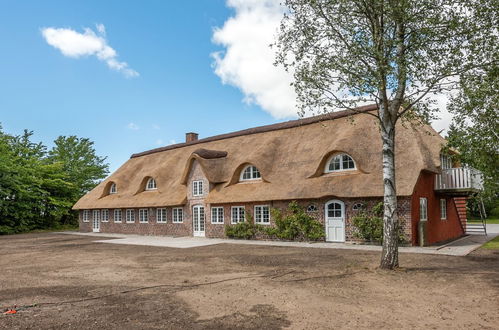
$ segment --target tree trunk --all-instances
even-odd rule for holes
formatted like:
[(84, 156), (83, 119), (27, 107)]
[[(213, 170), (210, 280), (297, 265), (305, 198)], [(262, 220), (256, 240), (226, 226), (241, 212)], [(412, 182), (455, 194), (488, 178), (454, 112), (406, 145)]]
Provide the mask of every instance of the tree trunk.
[(383, 126), (381, 130), (383, 146), (382, 154), (383, 160), (384, 201), (383, 232), (383, 247), (381, 259), (380, 268), (385, 269), (393, 269), (398, 267), (398, 227), (397, 200), (395, 180), (395, 123), (387, 118), (381, 122)]

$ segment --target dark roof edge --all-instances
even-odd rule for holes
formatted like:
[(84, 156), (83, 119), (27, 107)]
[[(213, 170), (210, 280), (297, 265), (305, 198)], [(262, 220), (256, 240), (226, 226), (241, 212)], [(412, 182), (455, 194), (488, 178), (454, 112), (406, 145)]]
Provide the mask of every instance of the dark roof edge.
[(328, 113), (301, 119), (287, 121), (285, 122), (279, 123), (256, 127), (209, 137), (186, 143), (180, 143), (158, 148), (153, 149), (138, 153), (132, 154), (130, 158), (135, 158), (151, 154), (198, 144), (247, 135), (255, 134), (297, 127), (307, 125), (322, 121), (336, 119), (364, 112), (372, 111), (377, 109), (377, 105), (375, 104), (363, 106), (350, 110), (346, 110)]

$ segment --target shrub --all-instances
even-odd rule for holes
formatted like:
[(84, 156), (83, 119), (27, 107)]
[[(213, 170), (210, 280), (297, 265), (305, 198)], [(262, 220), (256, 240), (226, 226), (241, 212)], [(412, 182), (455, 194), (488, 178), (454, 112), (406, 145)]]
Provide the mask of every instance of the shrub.
[(244, 222), (240, 222), (234, 225), (225, 225), (225, 233), (227, 237), (232, 238), (245, 239), (249, 239), (254, 238), (258, 230), (258, 226), (254, 225), (251, 215), (247, 214), (246, 213)]
[[(383, 239), (383, 209), (384, 207), (383, 202), (379, 202), (369, 211), (364, 211), (352, 218), (352, 223), (357, 229), (354, 234), (355, 237), (371, 242), (381, 243)], [(406, 240), (405, 236), (401, 232), (399, 235), (399, 242), (405, 242)]]
[(304, 208), (298, 205), (295, 200), (288, 205), (288, 209), (284, 213), (278, 209), (272, 209), (271, 212), (276, 224), (275, 228), (266, 228), (265, 232), (268, 236), (292, 240), (298, 239), (313, 240), (319, 240), (325, 237), (324, 227), (321, 223), (307, 213)]

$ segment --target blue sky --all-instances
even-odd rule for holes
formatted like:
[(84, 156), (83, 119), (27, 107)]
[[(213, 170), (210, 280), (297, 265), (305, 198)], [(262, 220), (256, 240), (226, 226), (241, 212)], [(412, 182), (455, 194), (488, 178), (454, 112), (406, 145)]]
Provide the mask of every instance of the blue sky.
[[(58, 1), (50, 0), (40, 1), (0, 0), (0, 38), (2, 42), (0, 66), (0, 123), (8, 134), (20, 134), (24, 128), (35, 131), (34, 139), (49, 145), (58, 135), (75, 135), (93, 140), (98, 154), (108, 157), (111, 170), (115, 170), (133, 153), (184, 141), (186, 132), (197, 131), (201, 138), (296, 117), (295, 94), (290, 85), (292, 78), (290, 74), (274, 66), (274, 54), (268, 45), (273, 42), (283, 11), (279, 0), (118, 1), (114, 0)], [(434, 125), (437, 130), (448, 126), (449, 117), (444, 115), (444, 119)]]
[[(0, 37), (3, 46), (0, 64), (0, 121), (5, 132), (18, 135), (25, 128), (35, 131), (35, 139), (48, 144), (60, 135), (76, 135), (94, 140), (98, 154), (107, 156), (113, 170), (133, 153), (184, 140), (184, 132), (195, 131), (203, 137), (254, 126), (275, 122), (274, 118), (257, 105), (243, 102), (244, 96), (238, 88), (222, 83), (221, 78), (214, 73), (212, 53), (225, 48), (212, 42), (214, 27), (221, 27), (234, 11), (221, 0), (201, 0), (189, 2), (174, 1), (0, 1)], [(58, 49), (49, 45), (42, 35), (41, 29), (49, 27), (71, 29), (82, 34), (85, 27), (97, 30), (95, 24), (105, 25), (107, 42), (118, 54), (117, 59), (124, 62), (139, 73), (138, 77), (128, 78), (120, 72), (111, 69), (95, 56), (67, 57)]]

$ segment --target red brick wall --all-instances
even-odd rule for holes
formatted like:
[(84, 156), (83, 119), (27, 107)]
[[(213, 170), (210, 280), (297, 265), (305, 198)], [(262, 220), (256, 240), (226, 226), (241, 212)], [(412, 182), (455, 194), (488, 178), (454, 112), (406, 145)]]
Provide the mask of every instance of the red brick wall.
[[(441, 194), (436, 194), (434, 189), (435, 173), (421, 172), (415, 187), (412, 197), (412, 220), (411, 224), (412, 238), (412, 245), (419, 245), (418, 226), (420, 219), (420, 197), (427, 197), (428, 220), (427, 225), (428, 244), (432, 244), (460, 237), (464, 234), (462, 227), (459, 220), (456, 208), (452, 199), (448, 196)], [(440, 199), (446, 199), (447, 211), (447, 219), (443, 220), (440, 215)]]

